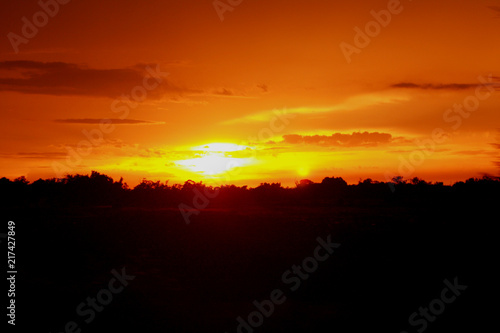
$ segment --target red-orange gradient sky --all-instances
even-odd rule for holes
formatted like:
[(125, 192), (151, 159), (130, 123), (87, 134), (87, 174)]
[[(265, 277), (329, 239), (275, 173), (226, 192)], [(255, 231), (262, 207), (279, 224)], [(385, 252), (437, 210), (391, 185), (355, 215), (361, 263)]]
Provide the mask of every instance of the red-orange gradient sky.
[(23, 175), (32, 181), (39, 178), (60, 177), (67, 173), (85, 173), (96, 170), (135, 185), (143, 178), (181, 183), (189, 179), (251, 185), (271, 181), (289, 185), (305, 177), (316, 182), (327, 176), (340, 176), (352, 184), (365, 177), (383, 181), (398, 175), (448, 183), (487, 173), (498, 174), (498, 151), (493, 144), (498, 141), (500, 122), (500, 1), (496, 0), (384, 0), (356, 1), (168, 0), (132, 1), (117, 0), (1, 1), (0, 84), (0, 175), (13, 179)]

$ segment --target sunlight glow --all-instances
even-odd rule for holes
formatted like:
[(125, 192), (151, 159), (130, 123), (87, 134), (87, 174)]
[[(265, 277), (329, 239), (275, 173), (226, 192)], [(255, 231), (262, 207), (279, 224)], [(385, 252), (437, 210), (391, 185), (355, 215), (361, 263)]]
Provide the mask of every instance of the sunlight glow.
[(193, 147), (190, 149), (196, 151), (217, 152), (226, 152), (239, 151), (243, 150), (247, 148), (247, 146), (240, 145), (229, 143), (212, 143), (208, 144), (195, 147)]
[(302, 177), (308, 176), (309, 174), (309, 168), (305, 166), (301, 166), (297, 171), (298, 175), (300, 175)]
[(218, 154), (210, 153), (210, 155), (205, 156), (197, 158), (190, 159), (178, 161), (176, 163), (194, 172), (196, 172), (211, 176), (221, 174), (235, 168), (250, 164), (249, 159), (239, 158), (224, 157), (223, 154)]
[(215, 176), (227, 173), (236, 168), (248, 165), (252, 163), (251, 158), (244, 158), (232, 157), (230, 153), (233, 152), (242, 151), (250, 147), (229, 143), (212, 143), (203, 145), (190, 148), (193, 152), (198, 152), (199, 156), (191, 159), (181, 160), (174, 162), (178, 165), (193, 172), (200, 173), (207, 176)]

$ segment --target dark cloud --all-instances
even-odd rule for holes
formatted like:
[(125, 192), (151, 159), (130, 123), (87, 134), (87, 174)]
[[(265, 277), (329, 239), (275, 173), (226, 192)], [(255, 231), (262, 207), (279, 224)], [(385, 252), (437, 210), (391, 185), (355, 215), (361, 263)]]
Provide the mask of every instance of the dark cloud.
[(500, 77), (493, 77), (493, 81), (494, 80), (496, 81), (492, 84), (493, 86), (496, 90), (500, 90)]
[(47, 159), (51, 160), (56, 159), (61, 159), (66, 158), (67, 154), (66, 152), (18, 152), (20, 153), (16, 153), (8, 154), (10, 153), (2, 154), (1, 155), (2, 157), (9, 158), (14, 158), (35, 159)]
[[(10, 91), (29, 94), (37, 94), (63, 96), (85, 96), (118, 98), (125, 94), (132, 98), (136, 94), (138, 98), (143, 98), (143, 92), (146, 91), (145, 99), (158, 99), (166, 97), (171, 101), (175, 102), (192, 103), (191, 99), (185, 100), (185, 96), (197, 97), (212, 96), (240, 98), (250, 98), (247, 96), (239, 94), (227, 88), (216, 89), (211, 92), (207, 90), (192, 89), (174, 84), (167, 79), (168, 74), (156, 64), (150, 63), (141, 63), (127, 68), (109, 69), (93, 69), (83, 65), (61, 62), (48, 62), (26, 61), (6, 61), (0, 62), (0, 91)], [(137, 87), (141, 88), (133, 92)]]
[(463, 155), (475, 156), (478, 155), (493, 155), (496, 153), (489, 150), (463, 150), (465, 151), (460, 151), (454, 152), (454, 154)]
[(194, 96), (198, 93), (199, 96), (205, 96), (214, 97), (214, 96), (218, 97), (239, 98), (252, 98), (251, 96), (247, 96), (245, 93), (237, 92), (234, 91), (226, 88), (222, 88), (220, 89), (216, 89), (211, 92), (207, 92), (201, 91), (191, 94)]
[[(130, 119), (105, 119), (106, 123), (110, 122), (117, 125), (153, 125), (164, 124), (164, 122), (155, 122), (142, 120)], [(77, 124), (98, 124), (105, 120), (103, 119), (96, 119), (85, 118), (81, 119), (59, 119), (53, 120), (58, 123)]]
[(402, 82), (395, 84), (391, 85), (391, 88), (404, 88), (411, 89), (446, 90), (462, 90), (471, 89), (477, 87), (478, 85), (477, 83), (473, 84), (460, 84), (456, 83), (446, 84), (419, 84), (408, 82)]
[[(70, 63), (58, 62), (14, 61), (0, 62), (0, 91), (11, 91), (30, 94), (95, 96), (116, 98), (124, 94), (131, 94), (132, 90), (137, 86), (146, 88), (147, 92), (147, 98), (157, 99), (168, 93), (174, 93), (191, 92), (188, 90), (177, 87), (166, 80), (167, 74), (155, 64), (141, 64), (129, 68), (107, 69), (93, 69), (85, 66)], [(159, 84), (153, 77), (159, 78)], [(152, 89), (148, 89), (146, 85), (150, 87), (157, 86)]]
[[(390, 150), (386, 151), (389, 153), (398, 154), (410, 154), (416, 151), (417, 148), (414, 148), (410, 149), (404, 149), (394, 150)], [(432, 149), (433, 153), (437, 153), (450, 152), (451, 150), (452, 149), (444, 148), (440, 148), (436, 149)], [(410, 140), (409, 143), (412, 143)]]
[[(419, 89), (426, 90), (462, 90), (473, 89), (478, 87), (479, 83), (458, 83), (438, 84), (424, 83), (424, 84), (409, 82), (401, 82), (389, 86), (392, 88)], [(491, 82), (484, 84), (493, 87), (498, 90), (500, 86), (500, 78), (495, 76), (490, 76)]]
[(268, 86), (265, 84), (260, 84), (262, 85), (257, 85), (258, 89), (259, 88), (264, 92), (268, 92)]
[(497, 12), (498, 14), (499, 12), (499, 18), (500, 16), (500, 6), (488, 6), (488, 8), (492, 9), (492, 10)]
[(235, 96), (235, 94), (231, 91), (227, 89), (224, 88), (224, 89), (214, 91), (215, 96), (216, 95), (229, 96)]
[(389, 143), (393, 141), (392, 135), (387, 133), (371, 132), (355, 132), (351, 134), (334, 133), (330, 136), (324, 135), (303, 136), (297, 134), (283, 135), (284, 143), (293, 144), (306, 144), (326, 146), (339, 146), (344, 147), (367, 146), (373, 146), (378, 144)]

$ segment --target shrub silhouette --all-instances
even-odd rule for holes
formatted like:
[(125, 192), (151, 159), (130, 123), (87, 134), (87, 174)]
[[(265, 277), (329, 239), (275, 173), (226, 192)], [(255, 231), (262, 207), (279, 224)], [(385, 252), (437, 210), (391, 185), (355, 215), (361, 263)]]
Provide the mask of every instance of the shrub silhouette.
[[(90, 175), (68, 175), (64, 178), (39, 179), (30, 184), (24, 176), (11, 180), (4, 177), (0, 179), (0, 192), (3, 198), (0, 205), (4, 207), (73, 207), (77, 206), (132, 207), (177, 207), (180, 203), (191, 204), (195, 195), (202, 194), (207, 195), (206, 200), (214, 207), (233, 207), (245, 205), (335, 205), (365, 205), (419, 203), (424, 204), (433, 200), (455, 200), (463, 201), (465, 197), (475, 202), (482, 200), (493, 200), (497, 197), (500, 186), (500, 178), (486, 175), (481, 178), (471, 178), (465, 181), (457, 182), (451, 186), (446, 186), (441, 183), (430, 183), (416, 177), (410, 180), (405, 180), (401, 177), (396, 177), (392, 183), (378, 182), (368, 178), (355, 185), (348, 185), (341, 177), (326, 177), (319, 184), (306, 179), (296, 183), (296, 188), (283, 188), (280, 183), (262, 183), (254, 189), (246, 186), (224, 185), (217, 187), (208, 186), (202, 182), (197, 183), (191, 180), (186, 181), (183, 185), (177, 184), (169, 186), (167, 182), (144, 180), (131, 190), (122, 178), (117, 181), (106, 175), (93, 170)], [(392, 192), (389, 184), (397, 190)]]

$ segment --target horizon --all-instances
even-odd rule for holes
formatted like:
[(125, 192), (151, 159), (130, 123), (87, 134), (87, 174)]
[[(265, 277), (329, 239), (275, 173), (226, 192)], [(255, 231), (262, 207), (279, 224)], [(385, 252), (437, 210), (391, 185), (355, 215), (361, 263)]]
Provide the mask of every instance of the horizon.
[(368, 181), (371, 184), (396, 184), (399, 182), (405, 184), (413, 184), (417, 182), (423, 182), (428, 185), (434, 185), (453, 186), (454, 184), (461, 183), (471, 180), (477, 181), (482, 180), (491, 180), (496, 181), (500, 180), (500, 176), (488, 174), (481, 174), (480, 177), (471, 177), (451, 182), (436, 181), (425, 179), (419, 177), (405, 178), (401, 176), (388, 180), (379, 180), (371, 178), (360, 178), (355, 182), (349, 182), (341, 176), (336, 175), (326, 176), (318, 180), (314, 180), (306, 178), (295, 180), (292, 185), (287, 184), (277, 181), (263, 181), (250, 185), (243, 181), (239, 184), (228, 182), (203, 179), (198, 181), (190, 179), (180, 182), (170, 182), (170, 180), (152, 179), (143, 178), (136, 184), (130, 184), (122, 177), (115, 178), (109, 175), (93, 170), (89, 173), (85, 174), (68, 174), (63, 177), (44, 178), (39, 178), (34, 180), (30, 180), (23, 176), (14, 178), (0, 177), (0, 179), (6, 179), (11, 182), (21, 181), (26, 183), (27, 185), (31, 185), (35, 182), (40, 180), (45, 181), (49, 181), (54, 180), (58, 182), (62, 182), (77, 177), (85, 177), (90, 178), (94, 173), (98, 176), (102, 176), (110, 178), (115, 183), (121, 183), (126, 187), (131, 190), (143, 183), (157, 183), (169, 187), (182, 186), (190, 182), (196, 185), (201, 185), (214, 188), (222, 187), (235, 186), (239, 188), (244, 188), (253, 189), (265, 184), (279, 184), (281, 188), (288, 189), (313, 184), (321, 184), (323, 180), (330, 179), (338, 179), (345, 182), (349, 186), (359, 185)]

